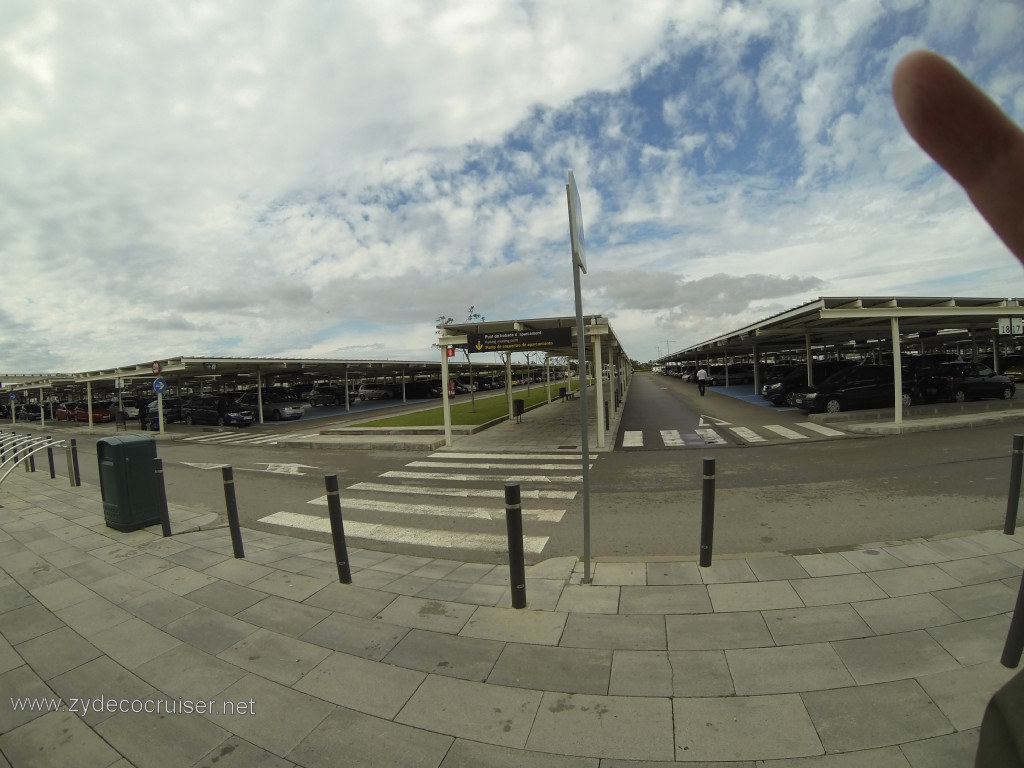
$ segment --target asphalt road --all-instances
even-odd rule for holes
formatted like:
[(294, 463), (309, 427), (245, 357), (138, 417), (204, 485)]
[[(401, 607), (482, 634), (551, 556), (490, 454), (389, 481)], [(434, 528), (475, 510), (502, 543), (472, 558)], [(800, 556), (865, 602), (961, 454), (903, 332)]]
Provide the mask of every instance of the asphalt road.
[[(706, 448), (663, 447), (659, 450), (621, 450), (597, 456), (590, 472), (591, 553), (594, 558), (694, 558), (699, 554), (703, 458), (715, 458), (715, 555), (827, 549), (1001, 527), (1006, 508), (1012, 436), (1021, 426), (1012, 424), (885, 437), (857, 437), (748, 446), (736, 444)], [(160, 444), (170, 502), (223, 514), (224, 496), (220, 465), (234, 467), (236, 494), (243, 525), (324, 540), (325, 534), (266, 525), (259, 520), (279, 512), (326, 517), (326, 506), (314, 502), (324, 496), (324, 474), (337, 474), (342, 492), (358, 483), (380, 484), (381, 478), (430, 457), (417, 452), (297, 449), (271, 445), (243, 445), (167, 441)], [(457, 502), (495, 511), (454, 518), (398, 514), (388, 509), (393, 495), (371, 492), (379, 507), (345, 515), (366, 524), (405, 525), (446, 532), (454, 538), (485, 533), (500, 537), (504, 531), (502, 499)], [(684, 397), (656, 380), (653, 387), (633, 387), (622, 423), (663, 423), (666, 418), (681, 431), (692, 431), (703, 415)], [(565, 512), (556, 521), (525, 522), (526, 535), (542, 533), (548, 538), (542, 549), (528, 560), (583, 553), (583, 495), (562, 502), (524, 499), (524, 511), (557, 506)], [(502, 562), (506, 556), (501, 546), (485, 551), (418, 541), (387, 546), (392, 551), (471, 561)], [(94, 439), (79, 439), (83, 480), (98, 484)], [(414, 492), (404, 494), (402, 500), (425, 509), (443, 508), (449, 501)], [(766, 421), (804, 417), (765, 409)], [(380, 545), (350, 536), (350, 545), (377, 549)], [(466, 480), (460, 485), (477, 489), (481, 484)], [(399, 485), (415, 482), (400, 479), (387, 481)], [(454, 477), (464, 470), (442, 469)]]

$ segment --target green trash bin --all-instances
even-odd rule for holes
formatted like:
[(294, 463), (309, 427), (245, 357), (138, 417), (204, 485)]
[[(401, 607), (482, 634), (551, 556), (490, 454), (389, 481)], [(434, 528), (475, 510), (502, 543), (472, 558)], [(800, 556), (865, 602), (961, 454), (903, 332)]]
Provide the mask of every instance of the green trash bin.
[(125, 532), (160, 523), (159, 496), (154, 460), (157, 456), (156, 441), (148, 435), (131, 434), (100, 439), (97, 444), (97, 455), (105, 521), (107, 526)]

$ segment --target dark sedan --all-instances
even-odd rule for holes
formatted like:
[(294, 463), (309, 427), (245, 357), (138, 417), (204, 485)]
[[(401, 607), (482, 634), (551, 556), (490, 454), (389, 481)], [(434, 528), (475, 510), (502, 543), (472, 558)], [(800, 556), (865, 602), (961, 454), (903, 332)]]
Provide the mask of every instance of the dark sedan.
[(186, 424), (211, 424), (219, 426), (250, 426), (254, 421), (254, 415), (253, 411), (239, 404), (230, 397), (218, 395), (206, 395), (189, 401), (182, 406), (183, 418)]
[(1012, 399), (1015, 394), (1015, 384), (1010, 377), (996, 373), (992, 368), (980, 363), (954, 362), (937, 365), (933, 368), (930, 376), (921, 383), (922, 392), (927, 400), (950, 400), (956, 402), (963, 402), (969, 399), (990, 398)]
[[(846, 368), (833, 375), (815, 387), (808, 387), (796, 394), (796, 406), (808, 412), (825, 412), (832, 413), (869, 408), (888, 408), (894, 406), (894, 371), (892, 366), (884, 365), (865, 364)], [(909, 406), (912, 401), (911, 393), (912, 383), (906, 381), (903, 386), (902, 405)]]

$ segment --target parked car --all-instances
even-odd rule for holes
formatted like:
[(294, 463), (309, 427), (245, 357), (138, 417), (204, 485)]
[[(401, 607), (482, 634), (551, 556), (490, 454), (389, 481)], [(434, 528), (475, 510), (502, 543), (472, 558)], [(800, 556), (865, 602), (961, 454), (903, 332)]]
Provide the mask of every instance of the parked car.
[(441, 388), (439, 383), (428, 381), (414, 381), (406, 384), (406, 395), (410, 398), (437, 398), (442, 396)]
[[(184, 402), (180, 397), (163, 397), (163, 414), (165, 424), (185, 421), (183, 412)], [(159, 430), (159, 416), (158, 401), (154, 400), (139, 407), (145, 409), (145, 417), (143, 428), (155, 431)]]
[(993, 369), (980, 363), (952, 362), (937, 365), (931, 370), (931, 375), (921, 382), (921, 387), (924, 397), (929, 400), (951, 400), (955, 402), (963, 402), (968, 399), (989, 398), (1011, 399), (1015, 394), (1015, 384), (1010, 377), (996, 373)]
[(76, 403), (66, 402), (58, 404), (55, 413), (55, 418), (58, 420), (62, 420), (71, 421), (75, 420), (75, 413)]
[[(114, 415), (113, 406), (110, 401), (98, 401), (92, 403), (92, 423), (102, 423), (114, 421)], [(75, 421), (89, 422), (89, 406), (87, 402), (80, 402), (75, 404), (74, 417)]]
[(238, 403), (233, 399), (225, 395), (204, 395), (188, 401), (182, 406), (183, 421), (187, 424), (213, 424), (219, 426), (229, 425), (242, 427), (251, 425), (255, 419), (253, 411)]
[(128, 419), (138, 419), (139, 415), (139, 406), (140, 402), (134, 398), (122, 398), (120, 402), (114, 401), (113, 405), (115, 410), (123, 410), (126, 414)]
[[(796, 406), (795, 400), (797, 392), (807, 388), (807, 381), (806, 364), (802, 363), (793, 366), (778, 378), (774, 378), (763, 385), (762, 396), (769, 400), (774, 406), (783, 405)], [(843, 369), (855, 365), (853, 361), (839, 360), (812, 362), (812, 381), (821, 382)]]
[(309, 391), (304, 399), (308, 401), (311, 406), (328, 405), (340, 405), (345, 404), (345, 393), (343, 388), (327, 385), (323, 385), (315, 387)]
[(286, 419), (293, 420), (301, 418), (304, 412), (301, 402), (289, 399), (281, 392), (274, 390), (263, 390), (261, 399), (255, 390), (251, 390), (236, 398), (236, 402), (255, 413), (262, 403), (262, 414), (264, 420), (279, 421)]
[(370, 399), (390, 399), (401, 395), (400, 388), (396, 394), (395, 385), (387, 384), (365, 383), (361, 384), (357, 392), (359, 399), (364, 401)]
[[(894, 406), (895, 391), (893, 367), (888, 365), (865, 364), (845, 368), (834, 374), (816, 386), (806, 387), (795, 395), (795, 405), (805, 411), (834, 413), (869, 408), (885, 408)], [(913, 400), (913, 383), (904, 381), (903, 386), (902, 404), (909, 407)]]
[(42, 408), (40, 404), (36, 403), (25, 403), (17, 406), (15, 413), (16, 419), (31, 421), (37, 421), (42, 419)]

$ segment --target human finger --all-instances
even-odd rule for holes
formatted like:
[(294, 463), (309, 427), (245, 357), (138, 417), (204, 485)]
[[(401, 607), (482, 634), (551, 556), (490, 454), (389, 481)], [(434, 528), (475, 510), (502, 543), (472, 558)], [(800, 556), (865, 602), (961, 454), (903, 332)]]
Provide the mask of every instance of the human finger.
[(979, 211), (1014, 254), (1024, 263), (1024, 133), (987, 96), (945, 59), (930, 51), (918, 51), (905, 56), (896, 67), (893, 78), (893, 95), (897, 110), (907, 130), (919, 145), (957, 181), (961, 184)]

